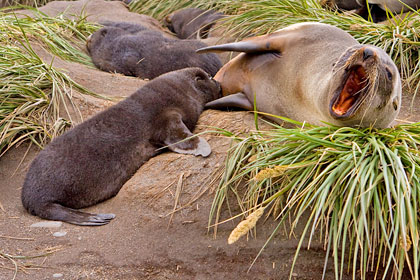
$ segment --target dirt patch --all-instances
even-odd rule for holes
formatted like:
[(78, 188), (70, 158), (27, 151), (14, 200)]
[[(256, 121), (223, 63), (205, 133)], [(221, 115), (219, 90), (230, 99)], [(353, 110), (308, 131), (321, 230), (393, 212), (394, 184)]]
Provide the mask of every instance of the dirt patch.
[[(64, 279), (233, 279), (287, 279), (297, 241), (286, 236), (284, 232), (279, 233), (275, 241), (270, 244), (248, 274), (247, 269), (274, 227), (274, 223), (269, 221), (259, 226), (256, 238), (244, 239), (232, 246), (227, 246), (227, 238), (236, 222), (231, 222), (220, 226), (216, 239), (207, 230), (208, 216), (213, 197), (210, 188), (212, 178), (216, 177), (224, 161), (226, 152), (230, 145), (230, 140), (214, 135), (205, 135), (213, 149), (212, 155), (206, 159), (167, 152), (153, 158), (139, 169), (137, 173), (127, 182), (116, 197), (86, 210), (93, 213), (114, 213), (118, 216), (109, 225), (101, 227), (81, 227), (65, 224), (58, 228), (33, 228), (29, 225), (42, 220), (25, 212), (20, 201), (20, 189), (29, 164), (36, 154), (36, 149), (30, 149), (26, 158), (17, 170), (18, 165), (27, 148), (23, 146), (8, 152), (0, 161), (0, 190), (2, 195), (0, 200), (6, 210), (0, 212), (0, 236), (10, 236), (24, 238), (31, 238), (35, 240), (17, 240), (0, 237), (2, 251), (15, 255), (35, 255), (46, 249), (60, 246), (60, 250), (49, 256), (22, 262), (30, 268), (30, 264), (43, 267), (38, 270), (27, 270), (29, 275), (19, 272), (19, 279), (51, 279), (54, 273), (62, 273)], [(207, 111), (201, 116), (200, 125), (219, 124), (223, 122), (225, 127), (238, 131), (252, 129), (253, 115), (243, 112), (230, 112)], [(312, 250), (303, 250), (296, 268), (296, 279), (317, 279), (322, 272), (324, 252), (320, 246), (316, 247)], [(174, 214), (172, 220), (170, 214), (174, 207), (174, 195), (179, 182), (182, 182), (182, 192), (178, 206), (191, 204)], [(5, 279), (11, 279), (13, 271), (1, 269)], [(13, 267), (10, 261), (0, 259), (0, 266)], [(66, 233), (61, 237), (54, 237), (55, 232)], [(190, 204), (201, 193), (201, 198)], [(222, 216), (228, 217), (229, 213), (225, 211)], [(231, 209), (236, 213), (240, 209)], [(12, 175), (17, 168), (16, 175)]]
[[(210, 157), (204, 158), (166, 152), (153, 158), (140, 168), (137, 172), (124, 186), (116, 197), (86, 210), (93, 213), (114, 213), (118, 216), (108, 225), (100, 227), (80, 227), (64, 223), (59, 228), (35, 228), (30, 225), (43, 220), (28, 214), (23, 208), (20, 199), (21, 186), (30, 162), (37, 155), (38, 149), (24, 145), (13, 149), (0, 159), (0, 204), (5, 209), (0, 211), (0, 252), (23, 256), (34, 256), (50, 250), (56, 251), (51, 255), (17, 261), (25, 271), (19, 270), (17, 279), (211, 279), (288, 279), (290, 269), (298, 241), (294, 238), (289, 238), (283, 230), (279, 232), (273, 241), (269, 244), (255, 264), (248, 273), (249, 266), (276, 225), (271, 219), (259, 222), (255, 237), (243, 238), (233, 245), (227, 245), (227, 237), (238, 221), (230, 222), (220, 225), (216, 239), (207, 229), (209, 212), (213, 197), (213, 189), (223, 166), (227, 151), (231, 145), (230, 140), (214, 134), (205, 134), (213, 151)], [(53, 65), (67, 72), (74, 80), (95, 92), (112, 97), (123, 97), (129, 95), (147, 81), (104, 72), (75, 63), (54, 58)], [(244, 132), (254, 128), (253, 115), (244, 111), (224, 112), (208, 110), (202, 114), (196, 132), (203, 131), (210, 127), (220, 127), (236, 132)], [(294, 271), (294, 279), (320, 279), (323, 271), (325, 252), (320, 244), (314, 244), (310, 250), (302, 250)], [(103, 101), (75, 94), (77, 101), (85, 118), (110, 105), (109, 101)], [(90, 1), (96, 3), (113, 18), (128, 18), (126, 8), (120, 2)], [(413, 121), (420, 119), (420, 101), (416, 98), (412, 111), (408, 110), (412, 96), (404, 96), (403, 109), (399, 119)], [(0, 279), (13, 279), (14, 267), (11, 261), (0, 257)], [(53, 57), (37, 45), (36, 52), (48, 63)], [(332, 260), (327, 268), (326, 279), (334, 279)], [(174, 196), (178, 186), (182, 188), (180, 200), (176, 206)], [(171, 216), (172, 209), (186, 206)], [(224, 218), (230, 217), (226, 208), (222, 214)], [(65, 6), (67, 2), (49, 4)], [(238, 213), (239, 209), (231, 208), (232, 213)], [(351, 275), (345, 275), (344, 279), (351, 279)], [(120, 6), (126, 9), (117, 12)], [(21, 160), (27, 151), (26, 160)], [(47, 12), (48, 5), (42, 9)], [(13, 239), (17, 237), (30, 239)]]

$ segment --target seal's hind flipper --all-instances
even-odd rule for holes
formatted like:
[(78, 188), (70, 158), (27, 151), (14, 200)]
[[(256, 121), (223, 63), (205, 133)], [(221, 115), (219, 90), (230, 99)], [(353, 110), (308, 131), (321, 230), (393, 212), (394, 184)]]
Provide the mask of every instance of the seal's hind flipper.
[(196, 156), (200, 156), (207, 157), (211, 152), (211, 147), (204, 138), (198, 136), (194, 136), (181, 119), (181, 115), (177, 114), (175, 118), (170, 119), (167, 128), (168, 133), (166, 138), (163, 143), (168, 146), (169, 149), (175, 152), (183, 154), (191, 154)]
[(228, 95), (218, 99), (212, 101), (205, 104), (205, 109), (224, 109), (233, 107), (237, 108), (241, 108), (247, 110), (253, 110), (254, 108), (253, 104), (249, 101), (245, 94), (241, 92), (238, 93), (229, 95)]
[[(89, 216), (87, 221), (77, 222), (68, 222), (70, 223), (83, 226), (99, 226), (108, 224), (114, 217), (115, 219), (115, 214), (109, 213), (111, 214), (91, 214), (87, 213), (88, 214)], [(81, 213), (86, 214), (86, 213), (80, 212), (78, 213)]]
[(38, 208), (35, 212), (36, 215), (42, 218), (50, 220), (62, 221), (73, 224), (83, 226), (99, 226), (108, 224), (116, 216), (113, 214), (92, 214), (83, 212), (70, 208), (68, 208), (56, 203), (46, 203), (46, 204)]

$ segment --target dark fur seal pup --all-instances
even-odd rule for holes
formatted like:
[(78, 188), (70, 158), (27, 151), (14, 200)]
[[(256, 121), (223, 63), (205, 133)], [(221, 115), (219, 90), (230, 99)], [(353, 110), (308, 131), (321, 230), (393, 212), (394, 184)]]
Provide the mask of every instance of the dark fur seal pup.
[(142, 78), (152, 79), (164, 73), (188, 67), (200, 67), (213, 77), (222, 66), (220, 59), (214, 54), (199, 55), (194, 51), (207, 45), (196, 40), (183, 40), (173, 39), (165, 37), (159, 32), (147, 29), (140, 25), (128, 23), (107, 23), (107, 25), (91, 35), (88, 39), (87, 44), (87, 48), (95, 65), (101, 70), (120, 73), (125, 75), (134, 76)]
[(357, 0), (321, 0), (320, 3), (323, 7), (329, 7), (333, 9), (337, 8), (343, 10), (352, 10), (360, 8), (360, 6), (357, 2)]
[[(420, 8), (420, 0), (368, 0), (368, 5), (366, 4), (366, 0), (356, 0), (361, 7), (355, 12), (360, 15), (365, 19), (369, 19), (369, 13), (371, 16), (373, 22), (379, 22), (387, 20), (388, 17), (386, 11), (387, 10), (395, 14), (411, 11), (412, 9), (417, 10)], [(369, 7), (370, 11), (367, 11)]]
[(209, 37), (211, 28), (216, 24), (216, 21), (226, 16), (221, 13), (211, 10), (206, 11), (201, 9), (195, 8), (186, 8), (174, 12), (166, 17), (164, 22), (168, 29), (175, 33), (179, 38), (184, 39), (204, 39)]
[[(368, 0), (367, 2), (370, 4), (378, 5), (381, 9), (385, 11), (387, 9), (393, 13), (397, 13), (406, 12), (412, 9), (416, 10), (420, 8), (420, 1), (418, 0)], [(356, 0), (357, 3), (361, 6), (366, 6), (366, 1), (364, 0)]]
[(144, 26), (145, 25), (131, 23), (129, 22), (119, 22), (107, 21), (106, 21), (99, 23), (107, 27), (113, 27), (122, 29), (127, 33), (133, 35), (138, 34), (144, 31), (149, 31), (150, 29)]
[(199, 136), (178, 142), (190, 137), (205, 103), (219, 97), (221, 86), (200, 68), (189, 68), (164, 74), (148, 83), (126, 99), (82, 123), (53, 140), (32, 162), (23, 185), (22, 194), (22, 203), (29, 213), (45, 219), (63, 221), (74, 224), (94, 226), (107, 224), (115, 216), (111, 214), (90, 214), (75, 210), (93, 205), (115, 196), (123, 185), (136, 171), (141, 165), (158, 153), (157, 148), (168, 145), (170, 150), (180, 153), (208, 156), (211, 150), (207, 142)]
[[(205, 48), (199, 51), (237, 51), (246, 52), (233, 59), (220, 70), (215, 77), (221, 84), (224, 97), (205, 105), (210, 108), (233, 106), (253, 110), (254, 106), (254, 94), (256, 99), (256, 107), (258, 111), (324, 126), (325, 122), (339, 126), (388, 127), (396, 117), (400, 109), (401, 99), (401, 82), (398, 70), (392, 60), (383, 50), (371, 45), (361, 45), (351, 35), (336, 27), (325, 24), (308, 22), (295, 24), (271, 34), (251, 38), (238, 42)], [(271, 118), (275, 121), (281, 121), (276, 118)]]
[(368, 0), (366, 4), (366, 0), (322, 0), (321, 5), (330, 7), (331, 8), (336, 8), (347, 11), (350, 10), (355, 10), (355, 13), (361, 16), (367, 20), (369, 19), (369, 14), (371, 17), (373, 22), (380, 22), (388, 19), (387, 15), (386, 10), (396, 14), (403, 12), (407, 12), (412, 9), (417, 10), (420, 8), (420, 0)]

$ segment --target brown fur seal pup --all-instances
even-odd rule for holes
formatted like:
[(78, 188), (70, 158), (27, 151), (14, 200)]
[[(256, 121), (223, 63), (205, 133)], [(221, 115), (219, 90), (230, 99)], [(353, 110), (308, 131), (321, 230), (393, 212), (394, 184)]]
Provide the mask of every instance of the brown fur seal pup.
[(213, 77), (222, 66), (219, 58), (214, 54), (199, 55), (194, 51), (207, 45), (196, 40), (181, 40), (164, 37), (161, 33), (142, 27), (144, 26), (128, 23), (107, 23), (107, 25), (91, 35), (87, 41), (87, 48), (95, 65), (100, 69), (105, 71), (116, 72), (126, 75), (139, 77), (145, 79), (152, 79), (164, 73), (188, 67), (200, 67)]
[(178, 38), (185, 39), (204, 39), (212, 36), (209, 34), (212, 28), (216, 23), (216, 21), (226, 16), (223, 14), (212, 10), (208, 10), (208, 11), (196, 8), (186, 8), (174, 12), (165, 18), (164, 23), (168, 28), (170, 30), (177, 35)]
[[(339, 126), (388, 127), (399, 112), (401, 100), (401, 82), (398, 70), (392, 60), (382, 49), (369, 45), (361, 45), (354, 38), (344, 31), (331, 25), (310, 22), (295, 24), (271, 34), (252, 38), (239, 42), (205, 48), (198, 51), (238, 51), (245, 52), (232, 60), (221, 69), (214, 78), (221, 83), (224, 97), (206, 105), (210, 108), (219, 108), (229, 106), (235, 106), (252, 110), (254, 106), (254, 94), (256, 99), (256, 110), (322, 126), (325, 122)], [(273, 120), (280, 121), (272, 116)]]
[(90, 214), (75, 210), (93, 205), (115, 196), (123, 185), (136, 171), (141, 165), (158, 153), (157, 149), (167, 145), (170, 150), (180, 153), (208, 156), (211, 150), (207, 142), (200, 137), (194, 137), (181, 142), (178, 142), (192, 136), (192, 131), (206, 103), (220, 96), (220, 85), (199, 68), (189, 68), (165, 74), (149, 82), (125, 100), (113, 106), (71, 129), (51, 142), (32, 162), (24, 182), (22, 192), (22, 203), (29, 213), (45, 219), (63, 221), (74, 224), (94, 226), (106, 224), (116, 216), (112, 214)]

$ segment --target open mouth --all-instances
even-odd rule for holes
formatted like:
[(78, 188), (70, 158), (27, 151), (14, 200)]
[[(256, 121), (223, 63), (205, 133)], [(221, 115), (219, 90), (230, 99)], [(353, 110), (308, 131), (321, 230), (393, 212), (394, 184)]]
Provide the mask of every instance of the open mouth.
[(348, 70), (347, 77), (340, 91), (335, 94), (332, 100), (331, 110), (334, 117), (340, 118), (343, 117), (349, 117), (353, 115), (361, 103), (368, 84), (368, 76), (364, 67), (360, 65), (356, 65)]

